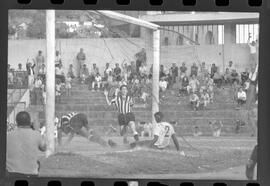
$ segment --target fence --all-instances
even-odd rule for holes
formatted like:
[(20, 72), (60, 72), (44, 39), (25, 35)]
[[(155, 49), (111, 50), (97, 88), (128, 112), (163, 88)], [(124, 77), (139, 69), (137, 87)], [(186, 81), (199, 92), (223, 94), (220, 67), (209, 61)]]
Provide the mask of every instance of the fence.
[(28, 75), (27, 71), (10, 71), (12, 70), (8, 71), (8, 89), (24, 89), (28, 88)]

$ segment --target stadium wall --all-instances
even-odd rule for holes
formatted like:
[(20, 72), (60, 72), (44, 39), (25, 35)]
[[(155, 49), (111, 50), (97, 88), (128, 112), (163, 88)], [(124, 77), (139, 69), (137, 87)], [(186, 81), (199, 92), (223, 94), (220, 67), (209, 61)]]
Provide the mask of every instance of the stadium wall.
[[(134, 60), (134, 54), (140, 51), (142, 47), (146, 48), (147, 54), (148, 68), (152, 63), (153, 55), (152, 40), (151, 33), (150, 37), (142, 38), (120, 38), (92, 39), (56, 39), (56, 49), (61, 51), (62, 58), (65, 72), (67, 71), (69, 64), (73, 64), (76, 68), (76, 56), (80, 49), (83, 48), (86, 54), (86, 63), (88, 67), (92, 66), (95, 62), (102, 72), (106, 64), (104, 63), (111, 62), (113, 67), (116, 62), (120, 63), (125, 59), (128, 61)], [(224, 45), (218, 45), (178, 46), (173, 45), (161, 47), (161, 64), (165, 64), (165, 67), (170, 67), (173, 62), (177, 63), (179, 66), (184, 60), (188, 66), (191, 66), (194, 62), (203, 61), (210, 67), (212, 63), (216, 63), (222, 72), (228, 63), (228, 59), (232, 60), (237, 68), (243, 71), (249, 60), (249, 47), (245, 44), (232, 44), (229, 52), (226, 52), (226, 56), (224, 56)], [(46, 55), (46, 40), (8, 40), (8, 62), (11, 66), (13, 68), (17, 69), (18, 63), (22, 63), (24, 68), (28, 57), (30, 61), (37, 55), (38, 50), (42, 50), (45, 57)]]

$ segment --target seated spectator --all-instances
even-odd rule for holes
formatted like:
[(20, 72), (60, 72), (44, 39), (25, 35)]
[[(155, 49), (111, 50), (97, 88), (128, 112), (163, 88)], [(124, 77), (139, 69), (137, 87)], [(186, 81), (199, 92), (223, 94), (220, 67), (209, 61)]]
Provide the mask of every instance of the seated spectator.
[(210, 98), (209, 94), (208, 94), (206, 89), (203, 89), (203, 91), (200, 97), (200, 104), (203, 110), (204, 109), (205, 110), (210, 102)]
[(121, 81), (121, 67), (120, 69), (118, 62), (117, 64), (116, 62), (115, 67), (113, 71), (113, 74), (116, 79), (116, 81)]
[(70, 64), (69, 67), (68, 72), (68, 74), (72, 80), (73, 79), (75, 78), (75, 74), (74, 69), (72, 64)]
[(98, 72), (99, 74), (99, 69), (96, 65), (96, 63), (93, 63), (93, 66), (90, 73), (90, 83), (91, 85), (94, 80), (95, 82), (95, 78), (97, 74)]
[(209, 94), (211, 104), (213, 102), (214, 92), (214, 82), (212, 78), (211, 79), (209, 74), (206, 78), (206, 86), (208, 94)]
[(191, 71), (190, 75), (192, 78), (193, 75), (197, 76), (198, 74), (198, 65), (197, 67), (196, 63), (192, 63), (194, 64), (191, 66)]
[(67, 93), (66, 91), (67, 96), (70, 96), (70, 94), (72, 79), (70, 73), (67, 73), (66, 84), (66, 89)]
[(34, 69), (36, 65), (35, 64), (34, 62), (33, 66), (31, 62), (29, 62), (29, 59), (27, 59), (26, 68), (28, 76), (28, 84), (29, 86), (33, 85), (34, 81), (34, 73), (35, 75)]
[(183, 62), (181, 67), (179, 68), (180, 70), (180, 76), (181, 80), (184, 76), (186, 76), (187, 67), (185, 66), (185, 62)]
[(191, 92), (190, 97), (190, 101), (191, 107), (194, 111), (198, 110), (200, 102), (198, 95), (194, 92)]
[(141, 79), (147, 77), (147, 69), (145, 65), (143, 63), (139, 68), (139, 74)]
[(99, 73), (97, 73), (95, 79), (96, 80), (92, 82), (92, 91), (95, 91), (95, 87), (97, 84), (97, 90), (99, 91), (101, 87), (102, 79), (102, 78)]
[(41, 78), (44, 85), (45, 84), (46, 78), (46, 71), (45, 64), (42, 64), (40, 69), (38, 73), (38, 74)]
[(237, 102), (238, 106), (241, 106), (246, 103), (246, 92), (242, 89), (244, 88), (240, 87), (238, 92), (237, 95)]
[(86, 80), (89, 76), (89, 71), (86, 65), (87, 64), (83, 64), (83, 66), (81, 70), (80, 75), (81, 83), (84, 84)]
[(235, 69), (233, 69), (231, 75), (231, 83), (234, 84), (236, 83), (239, 84), (240, 80), (239, 76)]
[[(46, 151), (46, 141), (37, 130), (33, 130), (33, 126), (29, 112), (22, 111), (17, 114), (16, 117), (17, 128), (11, 132), (7, 133), (6, 159), (6, 177), (37, 177), (39, 172), (39, 165), (38, 160), (40, 156), (40, 151)], [(9, 184), (12, 185), (14, 184)]]
[(181, 79), (181, 89), (180, 87), (179, 92), (180, 96), (183, 95), (187, 94), (188, 92), (187, 88), (189, 84), (189, 80), (187, 76), (184, 74), (184, 75)]
[(191, 92), (197, 92), (200, 84), (198, 80), (195, 75), (196, 74), (193, 74), (189, 82), (189, 85), (187, 87), (188, 94)]
[(62, 62), (61, 56), (59, 51), (57, 50), (55, 54), (55, 65), (57, 66), (63, 63)]
[(222, 84), (222, 77), (219, 72), (219, 70), (218, 70), (214, 73), (213, 80), (215, 84), (216, 84), (218, 88), (220, 88)]
[(248, 82), (249, 76), (249, 71), (247, 67), (244, 72), (241, 73), (241, 85), (243, 86), (244, 85), (247, 80)]
[(103, 83), (104, 88), (106, 91), (110, 91), (108, 90), (112, 87), (113, 81), (112, 71), (110, 71), (107, 76), (108, 77), (104, 78), (104, 82)]
[(213, 122), (209, 122), (210, 128), (211, 128), (213, 137), (220, 137), (221, 133), (221, 128), (222, 130), (223, 125), (221, 121), (220, 122), (214, 121)]
[(202, 135), (202, 132), (200, 131), (198, 126), (195, 126), (194, 129), (193, 135), (194, 137), (198, 137)]
[(214, 62), (211, 67), (211, 71), (210, 78), (214, 78), (213, 77), (215, 73), (216, 71), (217, 73), (217, 67)]
[(64, 72), (62, 67), (62, 63), (58, 63), (60, 64), (56, 65), (55, 69), (56, 79), (59, 79), (63, 85), (65, 82), (65, 77)]

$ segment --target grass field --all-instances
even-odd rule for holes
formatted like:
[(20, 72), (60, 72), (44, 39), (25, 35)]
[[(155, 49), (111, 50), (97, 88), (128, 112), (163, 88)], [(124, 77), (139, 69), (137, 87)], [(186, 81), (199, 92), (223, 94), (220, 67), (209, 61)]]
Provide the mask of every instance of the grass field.
[(135, 149), (130, 149), (122, 144), (121, 138), (117, 137), (112, 138), (120, 145), (116, 148), (112, 149), (108, 148), (104, 148), (96, 144), (92, 143), (81, 137), (75, 137), (71, 143), (64, 147), (58, 147), (56, 154), (46, 158), (42, 155), (40, 159), (41, 163), (40, 176), (82, 177), (115, 178), (141, 178), (164, 179), (232, 179), (239, 180), (246, 179), (244, 166), (256, 142), (256, 137), (222, 137), (218, 138), (208, 137), (186, 137), (188, 143), (184, 142), (182, 138), (179, 138), (180, 145), (188, 157), (181, 156), (172, 145), (167, 150)]

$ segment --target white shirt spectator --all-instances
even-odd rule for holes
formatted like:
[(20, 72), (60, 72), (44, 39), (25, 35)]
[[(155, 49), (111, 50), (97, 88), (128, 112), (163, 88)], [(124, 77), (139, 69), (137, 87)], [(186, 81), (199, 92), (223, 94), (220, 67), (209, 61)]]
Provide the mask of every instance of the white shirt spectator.
[(256, 54), (257, 50), (257, 48), (256, 44), (254, 45), (252, 45), (249, 41), (248, 44), (250, 48), (250, 54)]
[(147, 70), (146, 66), (143, 65), (139, 67), (139, 72), (142, 74), (146, 74), (147, 72)]
[(190, 97), (190, 102), (194, 102), (199, 101), (199, 96), (198, 98), (197, 94), (192, 94)]
[(40, 79), (36, 79), (35, 83), (34, 84), (35, 88), (41, 88), (42, 86), (42, 81)]
[(237, 94), (238, 99), (245, 100), (246, 100), (246, 92), (245, 91), (241, 91), (240, 93), (240, 90)]
[(164, 91), (165, 91), (167, 87), (167, 83), (168, 84), (165, 80), (161, 80), (159, 83), (159, 85), (163, 92)]
[(55, 67), (55, 71), (56, 75), (64, 75), (63, 68)]
[(95, 79), (97, 82), (101, 82), (102, 78), (99, 74), (98, 76), (95, 77)]

